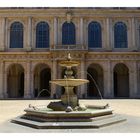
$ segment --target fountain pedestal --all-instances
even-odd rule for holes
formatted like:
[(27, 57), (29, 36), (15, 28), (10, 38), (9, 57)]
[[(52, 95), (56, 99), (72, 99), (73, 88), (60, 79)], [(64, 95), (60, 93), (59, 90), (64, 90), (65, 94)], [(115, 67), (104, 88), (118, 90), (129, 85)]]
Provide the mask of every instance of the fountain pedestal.
[(68, 106), (72, 106), (70, 107), (75, 108), (77, 105), (78, 107), (78, 98), (76, 94), (75, 95), (73, 89), (74, 91), (74, 87), (63, 87), (65, 88), (65, 92), (64, 95), (61, 96), (61, 99), (62, 103)]
[[(89, 81), (85, 79), (75, 79), (73, 75), (73, 72), (72, 67), (75, 67), (79, 65), (79, 62), (77, 61), (71, 61), (71, 57), (69, 53), (67, 59), (68, 60), (62, 61), (60, 61), (59, 64), (61, 67), (65, 67), (66, 68), (65, 72), (64, 79), (59, 79), (51, 80), (50, 82), (51, 84), (55, 84), (61, 86), (65, 88), (65, 91), (63, 95), (61, 95), (61, 102), (59, 102), (60, 109), (61, 111), (64, 105), (64, 109), (65, 109), (67, 105), (67, 107), (71, 107), (71, 111), (75, 109), (75, 108), (79, 106), (78, 99), (77, 95), (74, 92), (74, 87), (80, 86), (80, 85), (88, 83)], [(58, 109), (57, 111), (59, 111), (58, 105), (57, 101), (52, 103), (52, 102), (47, 106), (50, 108), (54, 110)]]

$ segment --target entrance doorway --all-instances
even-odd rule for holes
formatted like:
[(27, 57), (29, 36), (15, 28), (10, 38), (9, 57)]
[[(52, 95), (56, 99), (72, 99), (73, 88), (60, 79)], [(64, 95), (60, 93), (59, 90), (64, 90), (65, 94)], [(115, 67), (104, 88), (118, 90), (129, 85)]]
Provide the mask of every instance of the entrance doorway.
[(51, 79), (51, 71), (49, 67), (45, 64), (40, 64), (36, 66), (34, 74), (34, 96), (37, 97), (45, 97), (49, 98), (50, 96), (50, 88), (51, 90), (49, 82)]
[(7, 90), (9, 99), (10, 98), (20, 98), (24, 97), (24, 71), (23, 67), (19, 64), (14, 64), (10, 66), (8, 71), (7, 80), (7, 85), (8, 89)]
[(117, 97), (129, 97), (129, 70), (126, 65), (122, 64), (122, 63), (118, 64), (114, 67), (114, 96)]
[[(88, 67), (87, 72), (87, 78), (89, 81), (89, 83), (87, 89), (87, 96), (90, 98), (101, 98), (99, 91), (99, 89), (103, 97), (103, 90), (104, 92), (103, 87), (103, 71), (102, 67), (98, 64), (92, 64)], [(97, 86), (95, 85), (97, 84)], [(96, 84), (95, 83), (96, 81)]]

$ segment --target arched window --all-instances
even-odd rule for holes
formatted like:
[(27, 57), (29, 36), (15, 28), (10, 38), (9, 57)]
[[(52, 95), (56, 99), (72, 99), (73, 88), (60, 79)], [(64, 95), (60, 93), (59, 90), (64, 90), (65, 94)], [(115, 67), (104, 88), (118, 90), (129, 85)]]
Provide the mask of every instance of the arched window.
[(127, 48), (128, 45), (127, 40), (127, 27), (125, 23), (121, 22), (117, 22), (114, 26), (114, 44), (115, 48)]
[(101, 33), (102, 35), (101, 31), (101, 27), (100, 23), (93, 21), (95, 22), (91, 22), (88, 26), (88, 47), (91, 48), (101, 48), (102, 46), (102, 37)]
[(74, 45), (76, 43), (75, 36), (75, 26), (71, 21), (70, 23), (66, 22), (65, 22), (62, 27), (62, 44), (65, 45), (69, 45), (67, 44), (72, 45)]
[(36, 48), (49, 48), (49, 25), (45, 22), (41, 22), (37, 24), (36, 31)]
[(22, 23), (18, 22), (13, 22), (15, 23), (11, 24), (10, 31), (10, 48), (23, 48), (23, 27)]
[(139, 41), (139, 47), (140, 45), (140, 26), (139, 24), (138, 31), (138, 36), (139, 38), (138, 37)]

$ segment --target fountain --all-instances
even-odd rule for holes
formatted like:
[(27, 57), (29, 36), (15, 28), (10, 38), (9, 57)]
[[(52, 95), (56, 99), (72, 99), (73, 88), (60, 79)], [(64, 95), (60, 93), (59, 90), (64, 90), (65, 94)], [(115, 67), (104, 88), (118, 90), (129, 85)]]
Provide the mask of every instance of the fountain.
[(90, 82), (88, 80), (84, 79), (75, 79), (73, 75), (72, 67), (77, 67), (79, 64), (79, 62), (75, 61), (71, 61), (71, 58), (70, 53), (69, 53), (66, 61), (61, 61), (60, 60), (59, 65), (66, 68), (65, 72), (64, 79), (57, 79), (50, 81), (51, 84), (55, 84), (61, 86), (65, 88), (65, 92), (64, 95), (61, 96), (61, 101), (59, 102), (54, 102), (49, 104), (48, 107), (56, 111), (66, 111), (64, 110), (70, 111), (70, 107), (72, 112), (72, 110), (77, 108), (78, 109), (77, 107), (79, 107), (79, 104), (77, 96), (74, 92), (74, 87)]
[(51, 102), (46, 106), (33, 106), (30, 104), (28, 108), (23, 111), (27, 112), (23, 115), (16, 118), (12, 120), (12, 122), (40, 129), (51, 128), (98, 128), (100, 127), (109, 125), (120, 122), (125, 121), (126, 119), (118, 115), (113, 114), (113, 110), (110, 108), (108, 104), (102, 106), (92, 105), (84, 105), (80, 104), (78, 97), (74, 92), (74, 87), (75, 87), (88, 83), (89, 81), (85, 79), (75, 79), (73, 75), (73, 72), (72, 67), (77, 67), (80, 63), (71, 59), (70, 52), (67, 57), (67, 60), (61, 61), (59, 63), (60, 66), (66, 68), (64, 78), (62, 79), (55, 79), (50, 81), (51, 84), (55, 84), (65, 88), (65, 92), (61, 96), (61, 101)]

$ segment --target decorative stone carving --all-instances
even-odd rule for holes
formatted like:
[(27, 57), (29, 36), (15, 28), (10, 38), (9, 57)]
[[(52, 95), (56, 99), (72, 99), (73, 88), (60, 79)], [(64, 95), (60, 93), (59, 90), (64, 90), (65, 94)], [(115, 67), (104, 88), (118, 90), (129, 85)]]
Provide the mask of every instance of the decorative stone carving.
[(72, 20), (72, 12), (70, 11), (69, 10), (66, 14), (66, 18), (68, 19), (66, 19), (69, 24)]

